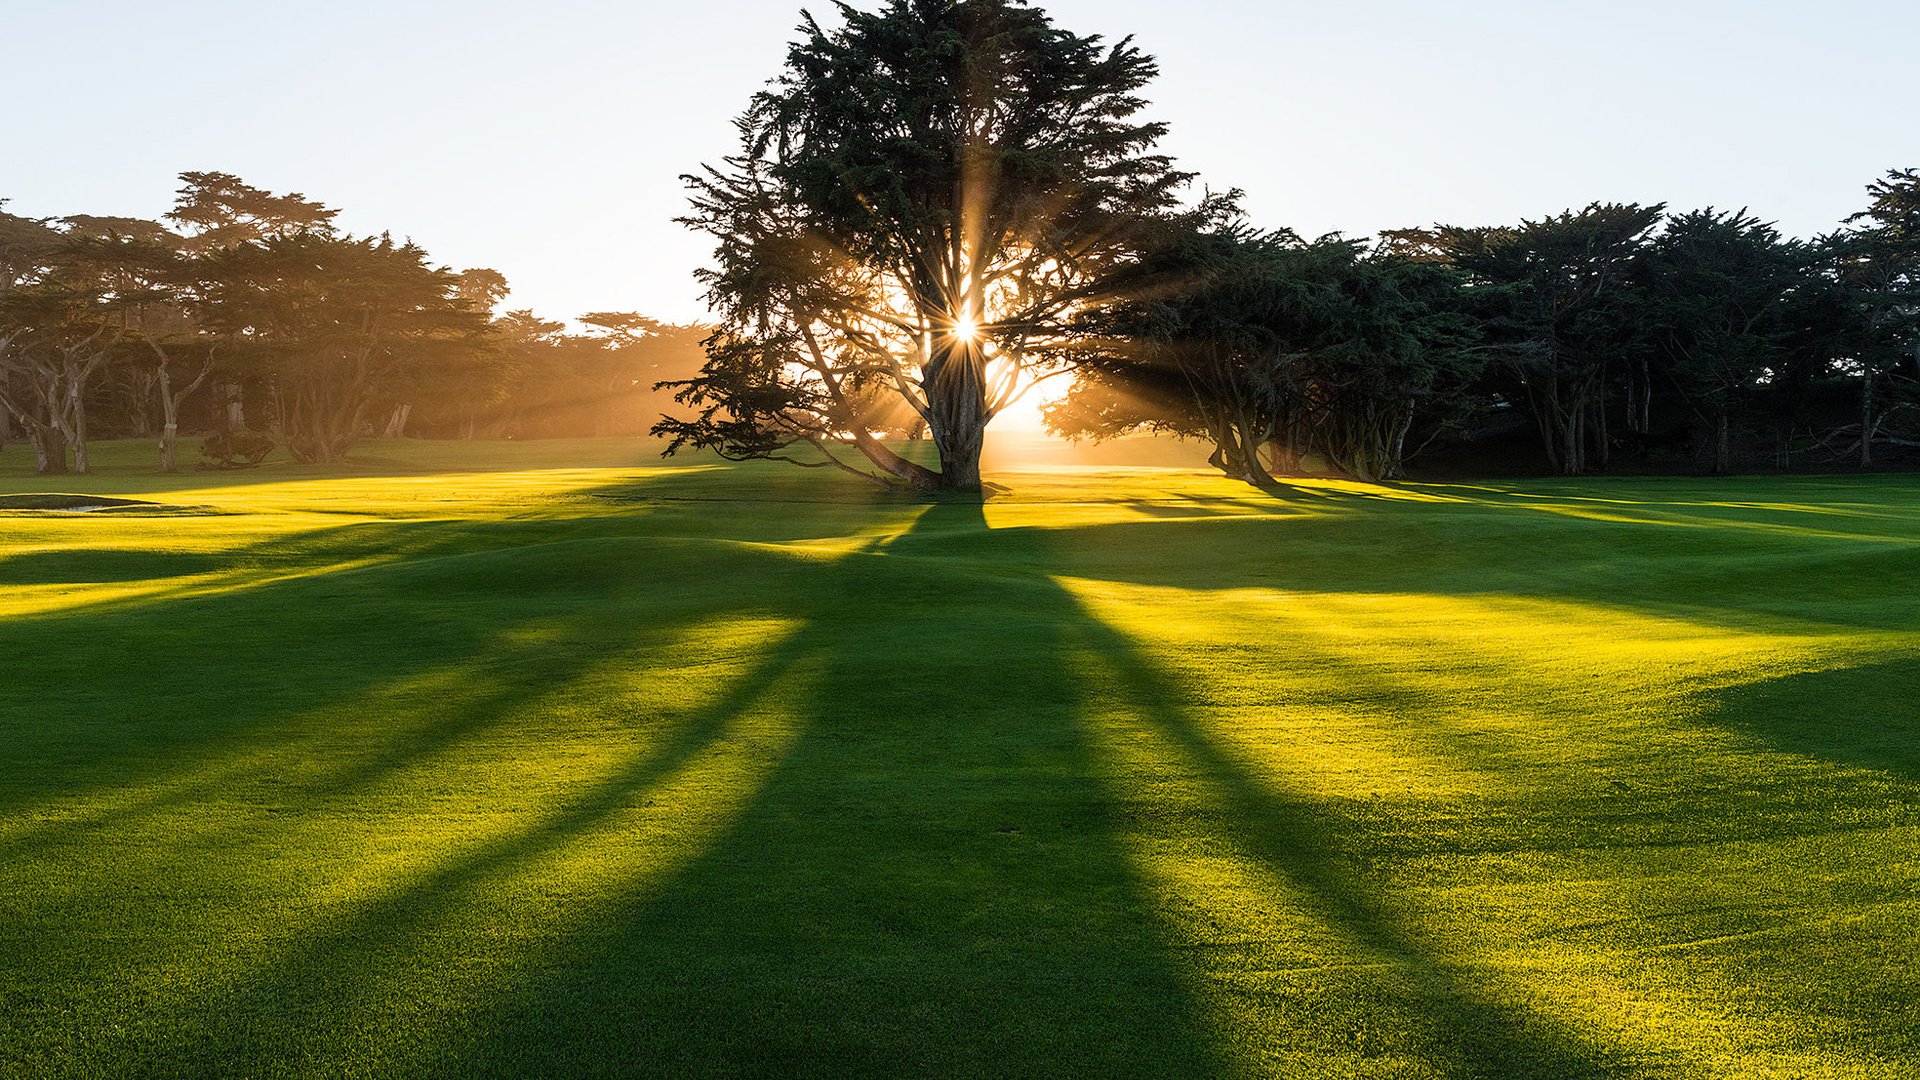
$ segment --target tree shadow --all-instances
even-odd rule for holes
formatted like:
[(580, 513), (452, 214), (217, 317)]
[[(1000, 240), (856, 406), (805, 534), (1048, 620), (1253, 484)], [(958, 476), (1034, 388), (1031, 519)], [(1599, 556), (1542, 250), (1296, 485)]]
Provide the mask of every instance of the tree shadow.
[(1920, 657), (1902, 655), (1869, 663), (1798, 673), (1718, 691), (1705, 718), (1756, 738), (1781, 751), (1879, 771), (1911, 781), (1920, 777)]
[[(1513, 1003), (1528, 988), (1497, 985), (1486, 975), (1443, 957), (1404, 912), (1386, 868), (1372, 865), (1369, 855), (1379, 842), (1333, 803), (1290, 794), (1272, 778), (1259, 776), (1216, 739), (1183, 701), (1194, 696), (1122, 634), (1084, 610), (1076, 630), (1115, 687), (1118, 708), (1166, 748), (1166, 768), (1198, 803), (1197, 815), (1230, 850), (1288, 888), (1285, 896), (1269, 895), (1258, 900), (1273, 909), (1298, 903), (1349, 952), (1343, 965), (1326, 965), (1304, 957), (1294, 960), (1304, 972), (1319, 969), (1317, 1009), (1332, 1030), (1296, 1034), (1301, 1042), (1355, 1034), (1364, 1054), (1412, 1056), (1423, 1074), (1498, 1077), (1583, 1077), (1609, 1075), (1618, 1069), (1615, 1053), (1566, 1026)], [(1254, 1013), (1286, 1007), (1251, 986), (1240, 989), (1240, 1008)], [(1242, 940), (1250, 965), (1259, 966), (1263, 941)], [(1114, 782), (1124, 785), (1137, 781), (1121, 775)], [(1147, 819), (1167, 820), (1165, 810)]]
[[(1615, 1065), (1607, 1050), (1517, 1004), (1515, 989), (1445, 955), (1397, 901), (1394, 879), (1357, 858), (1366, 825), (1256, 773), (1210, 732), (1196, 694), (1054, 580), (1064, 575), (1188, 588), (1327, 587), (1312, 564), (1251, 555), (1375, 543), (1352, 589), (1470, 591), (1469, 552), (1411, 564), (1402, 550), (1433, 517), (1377, 499), (1366, 510), (1413, 524), (1383, 547), (1338, 510), (1310, 519), (989, 530), (979, 505), (933, 503), (898, 537), (877, 524), (872, 499), (727, 518), (674, 515), (672, 482), (636, 498), (635, 518), (445, 525), (390, 536), (422, 538), (413, 563), (267, 585), (241, 594), (110, 606), (23, 625), (19, 644), (55, 626), (72, 641), (115, 640), (146, 654), (136, 670), (107, 674), (101, 701), (123, 699), (160, 670), (184, 668), (153, 717), (108, 726), (120, 743), (79, 750), (53, 736), (37, 752), (71, 762), (63, 774), (10, 799), (171, 776), (189, 760), (281, 738), (294, 719), (417, 678), (512, 664), (501, 682), (450, 692), (448, 707), (302, 779), (302, 792), (349, 804), (420, 760), (508, 732), (542, 697), (606, 658), (632, 658), (635, 680), (691, 678), (647, 653), (656, 637), (695, 636), (711, 617), (767, 617), (797, 624), (703, 706), (643, 735), (618, 767), (570, 787), (561, 799), (443, 857), (225, 973), (229, 979), (97, 1053), (136, 1070), (557, 1075), (665, 1073), (1189, 1075), (1260, 1069), (1220, 1013), (1237, 1009), (1278, 1039), (1339, 1017), (1390, 1029), (1424, 1072), (1464, 1076), (1591, 1076)], [(1236, 942), (1180, 940), (1140, 866), (1135, 837), (1180, 814), (1105, 757), (1099, 716), (1115, 708), (1169, 749), (1170, 766), (1208, 807), (1197, 823), (1287, 888), (1254, 901), (1273, 910), (1292, 904), (1352, 949), (1353, 970), (1325, 984), (1334, 1005), (1321, 1015), (1252, 993), (1221, 1003), (1198, 947), (1235, 949)], [(233, 625), (259, 633), (255, 647), (290, 650), (314, 684), (205, 686), (191, 675), (195, 649)], [(751, 779), (723, 785), (710, 834), (662, 836), (643, 808), (705, 789), (675, 780), (714, 758), (757, 761)], [(1911, 684), (1912, 668), (1895, 666), (1825, 693), (1892, 695)], [(1142, 530), (1208, 530), (1192, 560), (1170, 559)], [(861, 534), (850, 552), (772, 554), (765, 545)], [(1605, 587), (1566, 572), (1534, 583), (1540, 596), (1604, 595)], [(1774, 733), (1912, 768), (1897, 748)], [(215, 790), (202, 784), (130, 813), (183, 812)], [(130, 740), (149, 728), (171, 742), (159, 754)], [(411, 637), (374, 633), (398, 618), (419, 621)]]
[(1083, 690), (1068, 668), (1068, 599), (1045, 578), (983, 578), (924, 556), (986, 527), (979, 505), (936, 503), (891, 544), (833, 563), (799, 639), (814, 675), (796, 716), (798, 736), (727, 833), (660, 887), (633, 893), (494, 1006), (475, 1041), (447, 1045), (443, 1072), (557, 1075), (632, 1070), (669, 1074), (886, 1075), (1190, 1075), (1220, 1072), (1227, 1053), (1196, 1006), (1117, 839), (1116, 803), (1101, 786), (1079, 724)]
[[(798, 737), (733, 827), (667, 883), (632, 894), (605, 920), (581, 931), (469, 1028), (486, 1036), (445, 1045), (445, 1073), (561, 1074), (643, 1068), (670, 1074), (1195, 1075), (1264, 1070), (1259, 1056), (1233, 1041), (1206, 988), (1213, 973), (1189, 963), (1129, 846), (1140, 817), (1166, 814), (1118, 776), (1089, 729), (1094, 713), (1118, 700), (1174, 742), (1201, 782), (1224, 796), (1207, 821), (1308, 897), (1312, 917), (1360, 946), (1359, 965), (1384, 964), (1378, 981), (1363, 975), (1356, 1008), (1389, 1010), (1368, 1023), (1411, 1028), (1426, 1071), (1465, 1076), (1588, 1076), (1605, 1071), (1602, 1054), (1572, 1033), (1518, 1009), (1456, 967), (1436, 959), (1379, 894), (1392, 886), (1350, 869), (1345, 838), (1320, 807), (1270, 791), (1218, 748), (1179, 704), (1176, 685), (1051, 578), (1041, 536), (1016, 538), (1026, 558), (998, 551), (988, 572), (952, 559), (988, 536), (979, 508), (936, 504), (892, 544), (833, 566), (832, 602), (809, 613), (803, 638), (822, 672), (807, 696)], [(1299, 1034), (1315, 1020), (1277, 1012), (1256, 1022)]]

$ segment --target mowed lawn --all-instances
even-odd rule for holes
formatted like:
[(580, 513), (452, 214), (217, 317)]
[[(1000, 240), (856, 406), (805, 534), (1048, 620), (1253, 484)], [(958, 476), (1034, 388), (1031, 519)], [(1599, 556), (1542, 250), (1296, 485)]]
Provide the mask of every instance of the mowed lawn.
[(96, 477), (36, 479), (23, 446), (0, 453), (0, 491), (112, 493), (170, 509), (0, 517), (0, 1075), (473, 1076), (654, 1075), (1915, 1076), (1920, 1065), (1920, 477), (1604, 480), (1374, 486), (1314, 481), (1274, 498), (1194, 470), (1068, 469), (997, 475), (1010, 490), (983, 506), (898, 500), (818, 472), (659, 459), (638, 443), (378, 443), (343, 467), (151, 476), (147, 445), (108, 446)]

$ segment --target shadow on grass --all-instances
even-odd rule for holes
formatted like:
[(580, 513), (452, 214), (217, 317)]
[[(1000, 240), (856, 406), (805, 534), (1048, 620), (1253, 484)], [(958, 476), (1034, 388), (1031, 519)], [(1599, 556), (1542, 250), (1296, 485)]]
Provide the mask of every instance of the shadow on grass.
[[(520, 739), (545, 690), (577, 680), (596, 664), (723, 616), (774, 615), (800, 623), (708, 704), (642, 738), (618, 767), (322, 922), (278, 952), (247, 953), (204, 994), (95, 1054), (134, 1071), (337, 1072), (557, 1075), (633, 1071), (691, 1073), (1192, 1075), (1253, 1068), (1170, 928), (1129, 847), (1141, 795), (1100, 756), (1088, 718), (1115, 700), (1173, 750), (1187, 781), (1211, 801), (1205, 824), (1283, 883), (1316, 922), (1358, 950), (1339, 1015), (1404, 1032), (1425, 1068), (1444, 1075), (1583, 1076), (1606, 1071), (1602, 1053), (1441, 956), (1399, 912), (1389, 882), (1342, 855), (1353, 824), (1255, 774), (1217, 743), (1174, 679), (1053, 580), (1059, 574), (1218, 589), (1258, 582), (1311, 589), (1343, 555), (1367, 588), (1467, 590), (1466, 554), (1408, 564), (1428, 517), (1393, 507), (1384, 542), (1379, 519), (1180, 523), (1194, 559), (1172, 559), (1136, 526), (988, 531), (979, 507), (937, 503), (891, 544), (812, 561), (663, 534), (715, 531), (699, 517), (596, 518), (587, 524), (438, 525), (356, 536), (354, 546), (428, 538), (411, 562), (200, 598), (111, 607), (11, 628), (19, 645), (54, 631), (75, 642), (119, 641), (141, 659), (137, 671), (108, 673), (99, 700), (121, 700), (237, 627), (247, 647), (299, 657), (298, 670), (211, 686), (187, 673), (160, 684), (183, 698), (99, 729), (119, 741), (88, 748), (51, 734), (38, 751), (69, 764), (35, 794), (168, 777), (190, 760), (281, 738), (299, 718), (411, 680), (511, 664), (499, 687), (457, 688), (434, 719), (377, 735), (363, 753), (317, 766), (302, 792), (352, 803), (397, 771), (479, 739)], [(634, 814), (714, 754), (767, 756), (710, 835), (661, 838)], [(808, 512), (747, 513), (719, 531), (756, 543), (831, 536), (842, 522), (873, 520), (873, 502)], [(1246, 1023), (1284, 1036), (1320, 1022), (1256, 998), (1235, 1000)], [(1534, 583), (1544, 595), (1603, 594), (1606, 587), (1563, 569)], [(218, 790), (203, 783), (139, 811), (181, 813)], [(738, 724), (791, 726), (789, 739), (747, 738)], [(1592, 558), (1617, 539), (1616, 528), (1580, 541)], [(676, 678), (639, 653), (634, 677)], [(590, 903), (542, 897), (545, 888), (586, 890)], [(595, 868), (584, 886), (566, 876), (575, 855)], [(678, 842), (686, 855), (661, 863), (651, 846)], [(537, 630), (547, 645), (519, 646), (515, 633)], [(1276, 558), (1298, 540), (1311, 558)], [(135, 741), (150, 730), (168, 754)]]
[(855, 1075), (1197, 1075), (1222, 1070), (1226, 1052), (1193, 998), (1117, 839), (1114, 802), (1098, 784), (1092, 753), (1079, 728), (1083, 689), (1067, 669), (1066, 598), (1047, 580), (988, 581), (900, 555), (920, 538), (983, 530), (979, 508), (938, 504), (892, 545), (828, 565), (787, 662), (810, 673), (795, 708), (796, 737), (729, 829), (669, 880), (627, 897), (492, 1006), (475, 1042), (452, 1041), (440, 1066), (448, 1075), (648, 1071), (662, 1074)]
[(1708, 719), (1750, 735), (1781, 751), (1885, 772), (1911, 780), (1920, 778), (1920, 657), (1907, 655), (1872, 663), (1795, 674), (1720, 691)]
[[(1442, 1075), (1576, 1077), (1604, 1071), (1577, 1037), (1499, 1003), (1488, 990), (1430, 957), (1363, 878), (1343, 865), (1338, 836), (1305, 804), (1270, 793), (1213, 745), (1154, 666), (1040, 571), (984, 575), (941, 567), (938, 552), (986, 533), (978, 508), (937, 504), (888, 549), (835, 565), (829, 604), (813, 613), (801, 637), (825, 669), (811, 692), (799, 737), (733, 829), (662, 887), (632, 896), (602, 924), (577, 934), (545, 977), (524, 983), (478, 1026), (493, 1037), (449, 1050), (448, 1074), (641, 1068), (673, 1073), (928, 1075), (1201, 1075), (1263, 1068), (1204, 999), (1209, 973), (1187, 965), (1127, 846), (1138, 797), (1116, 784), (1087, 730), (1091, 708), (1116, 694), (1176, 743), (1204, 783), (1226, 795), (1217, 820), (1231, 825), (1234, 840), (1308, 897), (1314, 919), (1361, 945), (1385, 982), (1363, 986), (1356, 1010), (1384, 1005), (1393, 1015), (1347, 1015), (1354, 1025), (1415, 1028), (1426, 1067)], [(1314, 1021), (1278, 1012), (1251, 1021), (1280, 1033)], [(1110, 686), (1088, 685), (1082, 657), (1101, 657)]]

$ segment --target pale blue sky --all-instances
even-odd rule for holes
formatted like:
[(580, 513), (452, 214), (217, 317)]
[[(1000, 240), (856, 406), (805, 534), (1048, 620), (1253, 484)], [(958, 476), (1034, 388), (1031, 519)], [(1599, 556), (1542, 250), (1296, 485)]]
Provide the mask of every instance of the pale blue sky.
[[(177, 171), (215, 168), (340, 206), (349, 229), (408, 233), (452, 266), (493, 265), (514, 283), (512, 303), (558, 317), (596, 309), (635, 309), (683, 320), (701, 312), (690, 273), (708, 246), (669, 221), (684, 205), (677, 175), (730, 149), (730, 119), (778, 66), (801, 4), (795, 0), (461, 2), (339, 0), (323, 5), (194, 0), (161, 3), (3, 0), (11, 109), (0, 145), (0, 194), (15, 212), (157, 215), (168, 207)], [(1860, 205), (1864, 185), (1888, 167), (1920, 165), (1920, 4), (1872, 0), (1713, 2), (1297, 2), (1061, 0), (1042, 5), (1076, 31), (1133, 36), (1164, 65), (1151, 97), (1174, 131), (1166, 146), (1217, 188), (1241, 186), (1261, 224), (1356, 232), (1437, 221), (1478, 224), (1535, 216), (1600, 198), (1749, 207), (1798, 235), (1822, 231)]]

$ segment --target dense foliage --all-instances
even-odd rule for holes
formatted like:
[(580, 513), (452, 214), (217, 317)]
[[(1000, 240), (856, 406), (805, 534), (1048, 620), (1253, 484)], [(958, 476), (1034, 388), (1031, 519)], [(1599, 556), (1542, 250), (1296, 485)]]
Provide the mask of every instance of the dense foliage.
[(1273, 473), (1321, 471), (1371, 480), (1399, 475), (1415, 452), (1480, 471), (1683, 470), (1869, 464), (1920, 444), (1919, 295), (1916, 290), (1920, 176), (1907, 170), (1873, 185), (1870, 208), (1828, 236), (1798, 241), (1744, 211), (1666, 212), (1665, 207), (1601, 203), (1513, 226), (1396, 229), (1371, 242), (1255, 231), (1225, 206), (1168, 226), (1162, 247), (1142, 260), (1143, 293), (1100, 314), (1111, 347), (1084, 363), (1072, 392), (1049, 409), (1050, 425), (1066, 435), (1101, 438), (1142, 430), (1172, 431), (1212, 441), (1214, 463), (1231, 475), (1264, 484)]
[(692, 374), (703, 359), (700, 327), (670, 325), (629, 312), (581, 315), (578, 332), (520, 310), (494, 315), (509, 290), (503, 275), (483, 267), (458, 273), (433, 265), (422, 247), (387, 235), (356, 237), (338, 230), (335, 211), (299, 194), (273, 194), (225, 173), (188, 172), (166, 221), (89, 215), (40, 220), (0, 212), (0, 443), (20, 435), (32, 443), (41, 472), (89, 471), (89, 439), (101, 436), (156, 437), (161, 471), (177, 467), (176, 438), (183, 431), (221, 436), (210, 463), (258, 460), (261, 445), (279, 444), (301, 461), (333, 461), (368, 434), (476, 437), (642, 434), (669, 402), (653, 385)]
[[(741, 148), (721, 166), (689, 178), (695, 201), (688, 223), (717, 238), (716, 265), (704, 275), (720, 322), (707, 368), (679, 389), (697, 416), (660, 425), (673, 444), (711, 448), (735, 458), (793, 457), (796, 445), (861, 476), (923, 488), (977, 489), (985, 427), (1042, 374), (1064, 363), (1077, 329), (1075, 313), (1108, 297), (1131, 261), (1141, 227), (1172, 205), (1174, 192), (1189, 178), (1152, 150), (1164, 125), (1141, 120), (1138, 90), (1155, 74), (1155, 63), (1128, 42), (1109, 45), (1059, 29), (1042, 11), (1007, 0), (894, 0), (873, 13), (838, 4), (843, 25), (827, 30), (809, 16), (780, 76), (740, 117)], [(905, 460), (870, 437), (875, 428), (896, 420), (903, 407), (925, 424), (939, 456), (936, 470)]]
[(1157, 148), (1166, 127), (1142, 115), (1156, 63), (1132, 43), (1072, 34), (1020, 0), (890, 0), (870, 11), (839, 4), (831, 26), (806, 16), (781, 72), (740, 116), (738, 152), (693, 177), (687, 224), (716, 240), (713, 264), (700, 272), (716, 324), (678, 327), (629, 312), (591, 312), (567, 323), (504, 307), (508, 283), (496, 270), (441, 268), (414, 242), (344, 233), (329, 206), (216, 172), (188, 172), (164, 222), (90, 214), (38, 220), (0, 212), (0, 439), (30, 439), (43, 472), (87, 471), (90, 437), (157, 437), (161, 470), (175, 468), (177, 435), (255, 431), (304, 461), (333, 461), (365, 435), (489, 438), (655, 434), (667, 447), (841, 469), (893, 488), (977, 490), (988, 424), (1049, 379), (1047, 422), (1058, 434), (1099, 440), (1149, 430), (1205, 440), (1216, 468), (1258, 486), (1307, 471), (1381, 481), (1418, 468), (1464, 472), (1716, 471), (1907, 464), (1920, 448), (1920, 170), (1894, 170), (1869, 186), (1864, 208), (1824, 236), (1796, 240), (1750, 212), (1602, 202), (1512, 224), (1401, 228), (1370, 238), (1305, 235), (1245, 220), (1235, 194), (1201, 190)]

